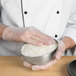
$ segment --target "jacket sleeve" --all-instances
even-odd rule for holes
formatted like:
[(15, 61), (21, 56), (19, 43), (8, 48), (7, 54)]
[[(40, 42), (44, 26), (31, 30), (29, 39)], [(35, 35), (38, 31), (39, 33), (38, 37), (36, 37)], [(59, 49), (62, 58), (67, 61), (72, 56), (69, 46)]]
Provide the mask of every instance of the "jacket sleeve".
[(70, 17), (68, 21), (68, 23), (66, 27), (65, 31), (63, 35), (64, 36), (62, 37), (67, 36), (73, 39), (75, 42), (76, 44), (76, 0), (74, 0), (72, 9)]

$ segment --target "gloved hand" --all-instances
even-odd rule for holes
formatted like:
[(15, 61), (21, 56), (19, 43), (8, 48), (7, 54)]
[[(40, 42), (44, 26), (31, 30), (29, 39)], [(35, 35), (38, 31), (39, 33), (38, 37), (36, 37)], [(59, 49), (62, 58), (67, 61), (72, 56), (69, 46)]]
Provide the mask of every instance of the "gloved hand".
[(21, 28), (15, 27), (8, 27), (4, 30), (2, 38), (5, 40), (12, 41), (19, 41), (28, 43), (38, 46), (40, 46), (44, 44), (47, 45), (55, 43), (54, 42), (53, 38), (52, 38), (45, 34), (41, 32), (34, 27)]
[(29, 68), (33, 68), (31, 69), (36, 71), (37, 70), (44, 70), (48, 68), (49, 67), (50, 67), (56, 63), (62, 56), (65, 51), (65, 45), (63, 41), (59, 41), (58, 44), (58, 48), (55, 54), (54, 55), (53, 59), (47, 64), (39, 66), (40, 65), (34, 65), (27, 63), (29, 62), (24, 62), (24, 66)]

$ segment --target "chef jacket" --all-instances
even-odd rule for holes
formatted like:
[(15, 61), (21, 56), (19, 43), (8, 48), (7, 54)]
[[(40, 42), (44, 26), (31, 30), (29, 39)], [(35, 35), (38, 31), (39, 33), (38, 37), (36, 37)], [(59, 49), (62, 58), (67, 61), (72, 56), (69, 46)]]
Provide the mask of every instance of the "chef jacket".
[[(0, 0), (0, 9), (1, 13), (0, 18), (0, 23), (6, 26), (7, 24), (7, 26), (22, 27), (26, 27), (24, 28), (28, 27), (33, 26), (38, 29), (42, 32), (52, 37), (57, 40), (61, 39), (62, 37), (67, 36), (73, 39), (75, 42), (76, 44), (76, 9), (75, 4), (76, 4), (75, 0)], [(6, 41), (2, 39), (0, 39), (0, 56), (12, 56), (21, 55), (20, 51), (22, 46), (25, 43), (21, 42), (16, 42)], [(75, 47), (71, 49), (70, 49), (65, 53), (63, 54), (66, 55), (76, 55)]]

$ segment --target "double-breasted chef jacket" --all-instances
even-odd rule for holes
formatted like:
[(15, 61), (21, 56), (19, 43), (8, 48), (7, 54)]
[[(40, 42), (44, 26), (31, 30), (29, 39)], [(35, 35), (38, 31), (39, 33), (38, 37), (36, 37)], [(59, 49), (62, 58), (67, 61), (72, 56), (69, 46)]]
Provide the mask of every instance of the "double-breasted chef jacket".
[[(42, 32), (52, 37), (57, 40), (58, 40), (65, 36), (71, 37), (75, 42), (76, 44), (76, 9), (75, 4), (76, 4), (75, 0), (0, 0), (0, 7), (1, 15), (0, 19), (1, 19), (0, 23), (3, 23), (1, 24), (10, 26), (19, 27), (26, 27), (24, 28), (31, 26), (33, 26), (40, 30)], [(13, 42), (7, 41), (0, 39), (0, 56), (12, 56), (21, 55), (20, 52), (21, 48), (24, 43), (20, 42)], [(74, 55), (75, 57), (76, 53), (75, 48), (73, 48), (71, 52), (70, 49), (64, 54), (66, 55)]]

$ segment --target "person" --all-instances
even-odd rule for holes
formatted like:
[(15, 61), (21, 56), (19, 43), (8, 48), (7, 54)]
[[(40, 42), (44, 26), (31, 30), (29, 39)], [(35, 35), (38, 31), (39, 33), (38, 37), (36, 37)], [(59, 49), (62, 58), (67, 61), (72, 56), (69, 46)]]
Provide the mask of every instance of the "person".
[(27, 62), (24, 62), (24, 65), (29, 68), (32, 68), (34, 70), (42, 70), (46, 69), (56, 63), (63, 55), (76, 56), (75, 46), (76, 42), (76, 17), (75, 0), (42, 0), (0, 0), (0, 56), (16, 56), (21, 55), (20, 51), (23, 44), (25, 43), (29, 43), (39, 47), (43, 45), (50, 45), (54, 43), (56, 39), (58, 42), (58, 48), (53, 58), (48, 64), (40, 66), (38, 65), (33, 65)]

